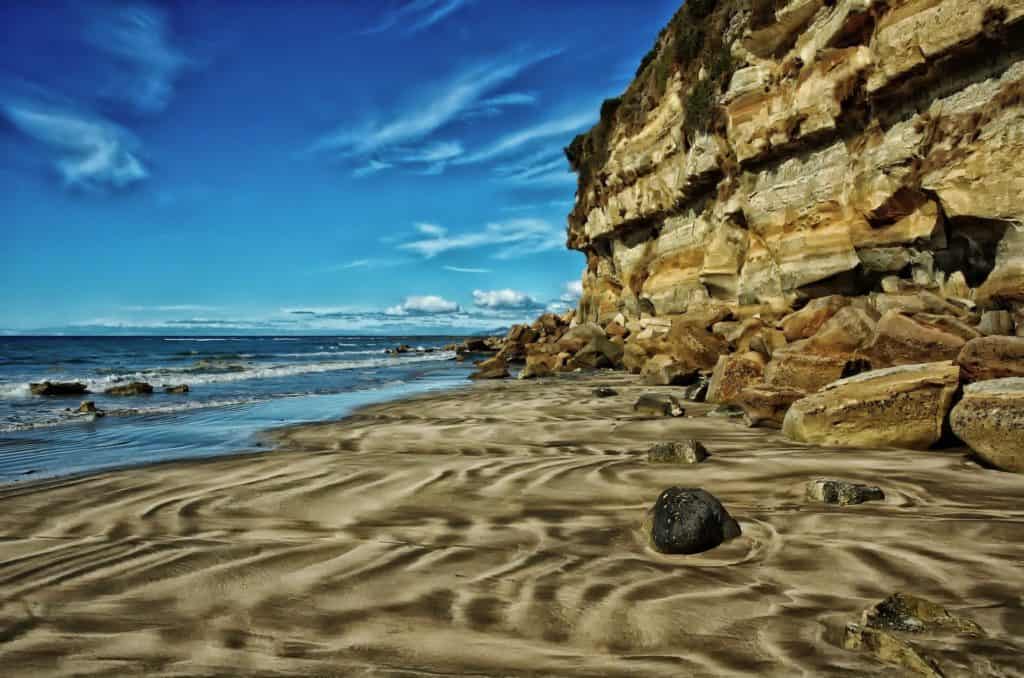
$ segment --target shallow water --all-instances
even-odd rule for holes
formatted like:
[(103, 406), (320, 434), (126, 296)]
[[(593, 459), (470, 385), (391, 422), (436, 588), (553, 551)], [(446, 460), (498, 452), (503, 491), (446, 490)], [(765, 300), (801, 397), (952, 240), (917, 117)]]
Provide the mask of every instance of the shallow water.
[[(462, 383), (470, 368), (453, 362), (451, 352), (416, 352), (394, 356), (385, 351), (399, 343), (431, 349), (452, 342), (451, 337), (317, 337), (0, 337), (0, 482), (97, 470), (133, 464), (229, 453), (259, 445), (256, 434), (266, 428), (342, 416), (356, 406)], [(91, 393), (72, 397), (31, 396), (29, 383), (41, 381), (82, 381)], [(103, 389), (129, 381), (144, 381), (156, 387), (153, 395), (121, 397), (103, 395)], [(86, 398), (108, 414), (102, 418), (76, 415), (73, 411)], [(183, 395), (162, 393), (164, 387), (185, 383), (191, 390)]]

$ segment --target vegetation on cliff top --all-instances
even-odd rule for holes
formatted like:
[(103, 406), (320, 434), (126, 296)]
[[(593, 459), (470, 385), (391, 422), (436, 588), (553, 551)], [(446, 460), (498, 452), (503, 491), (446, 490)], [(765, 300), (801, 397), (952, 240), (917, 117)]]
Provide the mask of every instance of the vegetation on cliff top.
[[(678, 74), (684, 84), (685, 128), (688, 139), (709, 128), (714, 120), (717, 96), (727, 85), (736, 66), (731, 55), (731, 45), (727, 40), (728, 29), (736, 13), (748, 6), (748, 0), (687, 0), (661, 32), (654, 46), (641, 61), (634, 80), (620, 97), (609, 99), (602, 104), (600, 121), (588, 132), (578, 135), (564, 151), (573, 169), (579, 176), (578, 192), (581, 198), (570, 217), (570, 225), (581, 223), (595, 200), (600, 201), (603, 187), (599, 174), (608, 159), (613, 130), (620, 127), (629, 135), (642, 129), (649, 114), (663, 98), (674, 75)], [(587, 199), (586, 189), (593, 187), (596, 194), (593, 200)], [(706, 78), (699, 78), (702, 70)]]

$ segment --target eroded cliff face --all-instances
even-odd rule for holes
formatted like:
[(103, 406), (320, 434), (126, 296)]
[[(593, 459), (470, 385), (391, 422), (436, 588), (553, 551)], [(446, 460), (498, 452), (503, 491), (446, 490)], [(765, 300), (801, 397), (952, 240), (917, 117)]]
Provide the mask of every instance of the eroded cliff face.
[(588, 256), (578, 319), (605, 324), (620, 315), (619, 322), (726, 310), (738, 319), (758, 313), (781, 315), (830, 293), (864, 298), (870, 312), (885, 313), (891, 294), (922, 292), (978, 310), (1000, 307), (1021, 321), (1024, 313), (1024, 0), (688, 0), (663, 32), (624, 96), (604, 103), (601, 122), (566, 150), (580, 178), (576, 205), (569, 219), (569, 245)]

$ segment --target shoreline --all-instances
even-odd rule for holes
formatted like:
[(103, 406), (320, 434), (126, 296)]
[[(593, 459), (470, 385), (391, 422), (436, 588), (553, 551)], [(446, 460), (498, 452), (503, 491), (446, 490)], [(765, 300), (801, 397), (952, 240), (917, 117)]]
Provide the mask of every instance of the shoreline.
[[(852, 450), (792, 444), (776, 431), (746, 428), (741, 422), (703, 416), (711, 406), (684, 402), (688, 417), (651, 419), (632, 414), (639, 393), (678, 393), (678, 388), (644, 386), (636, 376), (607, 372), (539, 380), (478, 383), (359, 407), (340, 420), (291, 425), (265, 431), (260, 439), (278, 444), (268, 450), (0, 485), (0, 662), (15, 675), (606, 675), (894, 675), (892, 667), (841, 647), (841, 630), (866, 607), (896, 591), (914, 592), (975, 620), (987, 632), (983, 638), (921, 639), (949, 675), (986, 674), (986, 667), (1010, 672), (1024, 649), (1016, 564), (1024, 559), (1024, 477), (981, 468), (961, 451)], [(664, 487), (704, 487), (718, 496), (742, 527), (743, 535), (699, 556), (667, 556), (651, 549), (641, 529), (644, 514)], [(807, 501), (804, 484), (817, 476), (840, 478), (882, 486), (885, 501), (840, 508)], [(652, 443), (684, 437), (701, 440), (712, 456), (694, 467), (649, 464), (645, 452)], [(619, 395), (598, 399), (590, 390), (610, 385)]]

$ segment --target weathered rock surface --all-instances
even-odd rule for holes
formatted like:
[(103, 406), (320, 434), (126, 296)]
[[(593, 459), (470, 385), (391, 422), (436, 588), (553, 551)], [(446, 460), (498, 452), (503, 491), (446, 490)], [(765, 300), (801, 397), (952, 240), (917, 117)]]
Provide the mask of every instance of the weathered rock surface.
[(1024, 474), (1024, 378), (1006, 378), (978, 382), (965, 386), (963, 398), (953, 409), (950, 419), (953, 432), (983, 459), (998, 468)]
[(129, 383), (120, 385), (109, 388), (104, 391), (105, 395), (118, 396), (126, 396), (147, 395), (153, 393), (153, 386), (145, 382), (131, 382)]
[(685, 415), (685, 410), (681, 404), (675, 397), (665, 394), (643, 394), (636, 402), (633, 407), (634, 412), (643, 416), (665, 417), (666, 416), (677, 417)]
[(75, 414), (81, 414), (92, 415), (97, 417), (101, 417), (105, 416), (105, 412), (97, 408), (94, 401), (88, 400), (81, 402), (79, 407), (75, 410)]
[(847, 624), (842, 645), (848, 650), (868, 652), (884, 663), (895, 665), (926, 678), (943, 678), (943, 674), (934, 659), (928, 656), (916, 645), (888, 631), (870, 628), (855, 624)]
[(884, 499), (884, 493), (880, 488), (841, 480), (818, 479), (808, 482), (806, 490), (808, 497), (825, 503), (843, 506), (863, 503), (867, 501), (879, 501)]
[(170, 394), (182, 394), (190, 392), (190, 387), (186, 384), (181, 384), (177, 385), (169, 386), (164, 388), (164, 392)]
[(868, 372), (834, 382), (816, 393), (795, 402), (786, 414), (782, 430), (789, 438), (797, 441), (845, 447), (873, 447), (878, 446), (926, 449), (935, 444), (942, 435), (944, 422), (959, 384), (959, 367), (951, 363), (935, 362), (926, 364), (902, 366)]
[(862, 616), (862, 625), (871, 628), (914, 633), (920, 633), (934, 631), (951, 631), (957, 633), (982, 634), (982, 628), (972, 620), (949, 612), (946, 608), (932, 601), (910, 594), (897, 592), (875, 605), (865, 610)]
[(613, 397), (618, 395), (618, 391), (610, 387), (604, 386), (593, 389), (592, 393), (594, 397), (600, 398), (604, 398)]
[(979, 381), (1012, 377), (1024, 377), (1024, 338), (1016, 337), (993, 336), (975, 339), (968, 342), (961, 351), (956, 361), (960, 365), (964, 381)]
[(654, 463), (689, 464), (697, 464), (709, 457), (706, 448), (699, 441), (688, 440), (686, 441), (664, 442), (654, 444), (648, 451), (648, 461)]
[(740, 527), (716, 497), (702, 489), (672, 487), (662, 492), (653, 509), (651, 538), (655, 548), (662, 553), (675, 554), (694, 554), (709, 550), (741, 534)]
[(479, 363), (477, 371), (470, 375), (469, 379), (478, 380), (488, 380), (509, 378), (510, 374), (508, 369), (508, 365), (499, 355)]
[(777, 387), (765, 384), (757, 384), (747, 387), (740, 391), (732, 400), (732, 404), (742, 409), (745, 422), (750, 427), (764, 427), (781, 429), (786, 413), (793, 403), (807, 395), (803, 390), (784, 387)]
[(86, 385), (79, 382), (56, 382), (45, 381), (37, 383), (30, 383), (30, 392), (35, 395), (56, 396), (61, 396), (80, 395), (88, 392)]
[(660, 354), (649, 359), (645, 362), (641, 372), (645, 383), (652, 385), (688, 385), (694, 383), (699, 377), (699, 371), (685, 364), (679, 362), (670, 355)]
[[(578, 320), (626, 327), (626, 368), (638, 372), (649, 357), (666, 353), (693, 367), (709, 370), (726, 351), (755, 351), (774, 361), (795, 342), (809, 341), (792, 353), (870, 359), (874, 368), (953, 358), (975, 334), (1013, 334), (1024, 299), (1024, 123), (1024, 0), (941, 0), (886, 2), (867, 0), (759, 2), (722, 0), (685, 4), (665, 29), (623, 96), (605, 102), (598, 125), (572, 142), (566, 153), (579, 176), (576, 204), (570, 216), (568, 244), (587, 256)], [(716, 328), (729, 347), (711, 347), (698, 363), (670, 350), (638, 322), (681, 319), (708, 330), (716, 317), (738, 325)], [(862, 312), (845, 319), (859, 321), (813, 339), (842, 310), (852, 307)], [(879, 320), (868, 342), (862, 342), (863, 319)], [(821, 383), (780, 381), (774, 385), (813, 390)]]
[(739, 393), (749, 386), (762, 380), (765, 366), (765, 361), (761, 354), (749, 351), (741, 354), (724, 355), (720, 357), (714, 369), (708, 388), (707, 401), (716, 404), (732, 404)]

